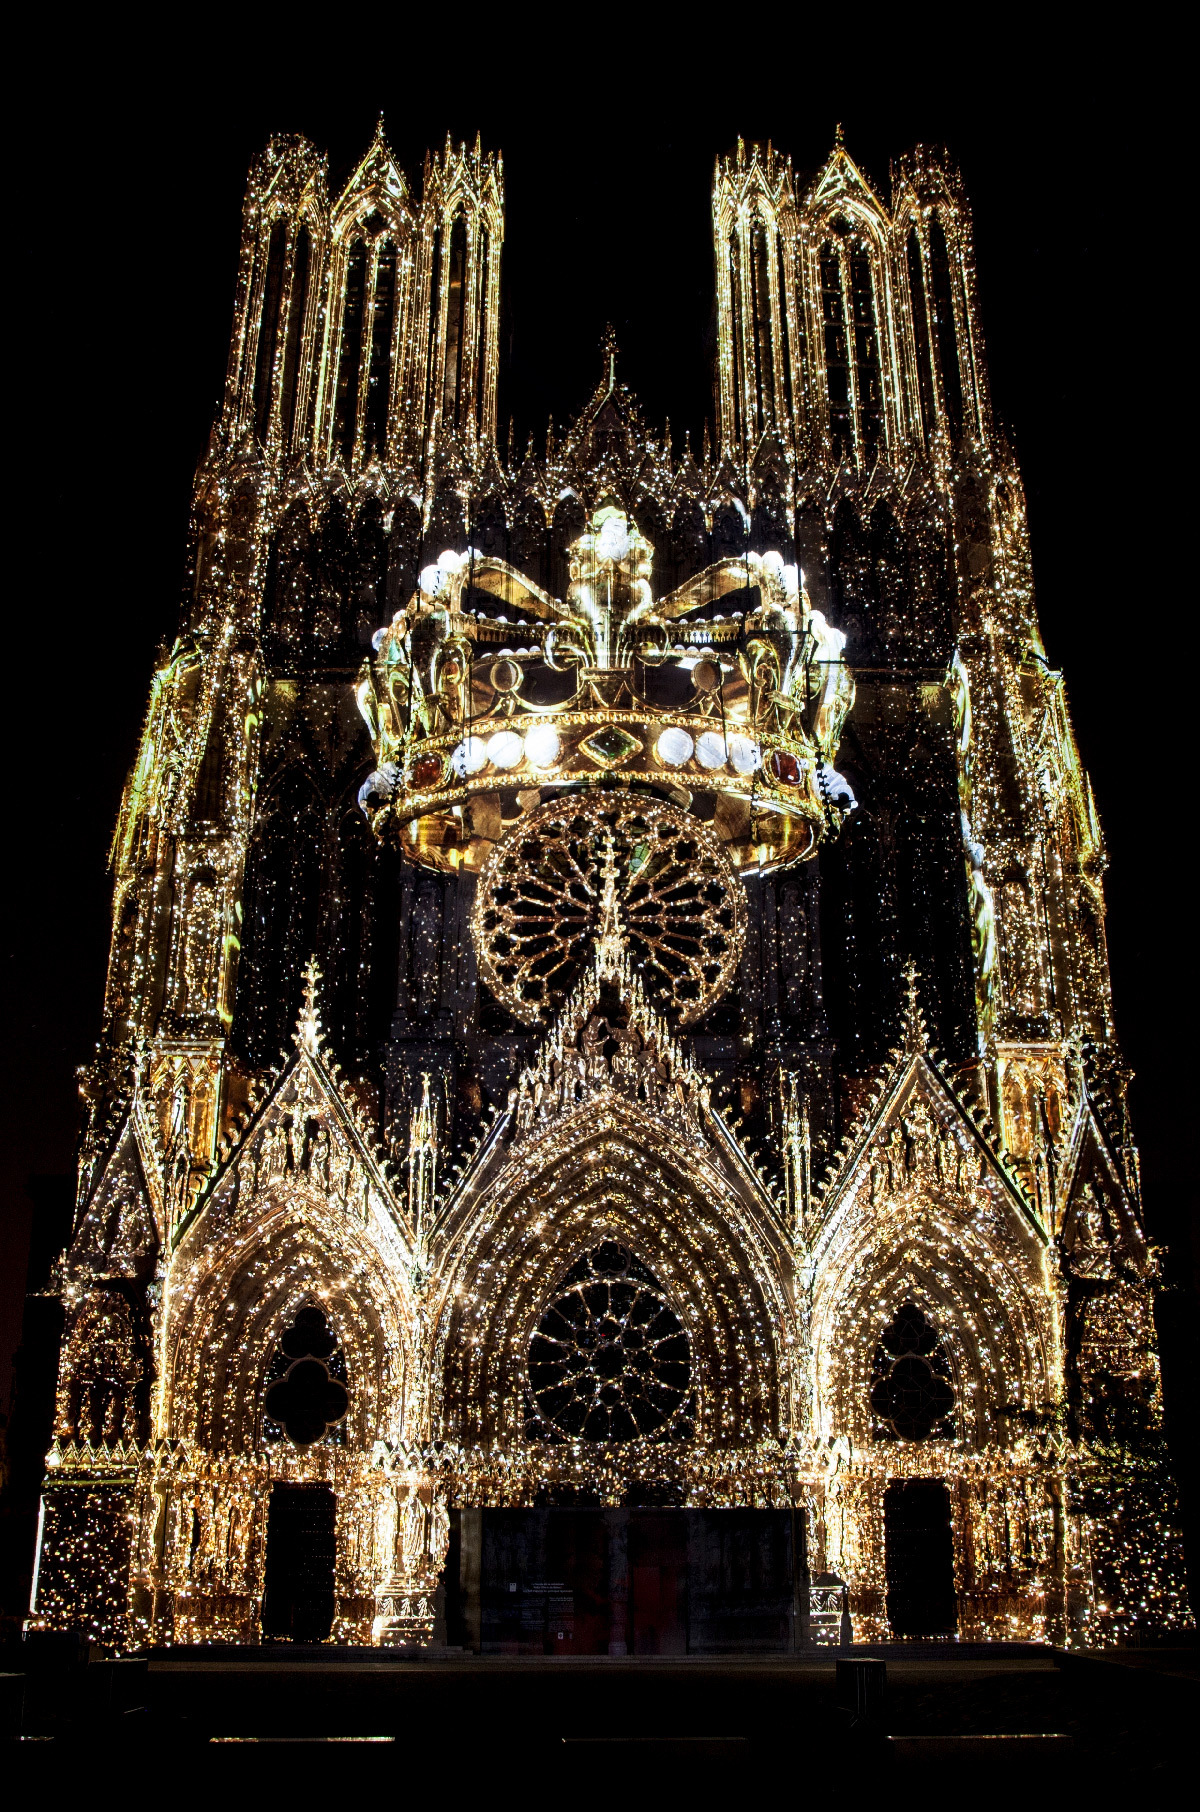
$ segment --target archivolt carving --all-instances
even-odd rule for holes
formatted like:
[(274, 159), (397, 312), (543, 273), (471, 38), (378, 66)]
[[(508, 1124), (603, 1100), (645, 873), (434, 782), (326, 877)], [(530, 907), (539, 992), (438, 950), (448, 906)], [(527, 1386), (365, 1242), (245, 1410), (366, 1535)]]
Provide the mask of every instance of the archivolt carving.
[(565, 1120), (502, 1171), (452, 1238), (440, 1269), (446, 1284), (437, 1323), (433, 1361), (434, 1390), (441, 1388), (440, 1421), (445, 1437), (466, 1442), (521, 1438), (527, 1407), (526, 1357), (532, 1332), (568, 1268), (600, 1240), (616, 1239), (652, 1270), (684, 1324), (692, 1349), (698, 1438), (745, 1442), (790, 1426), (793, 1414), (788, 1366), (780, 1349), (780, 1331), (789, 1317), (778, 1258), (714, 1168), (671, 1147), (634, 1106), (608, 1091)]
[(1012, 1435), (1018, 1411), (1041, 1412), (1058, 1401), (1045, 1281), (1034, 1238), (998, 1225), (989, 1198), (966, 1200), (920, 1188), (871, 1206), (864, 1184), (839, 1242), (820, 1272), (812, 1323), (817, 1433), (847, 1433), (858, 1445), (870, 1442), (871, 1363), (885, 1326), (906, 1303), (913, 1302), (939, 1330), (953, 1379), (958, 1439), (976, 1448)]
[(400, 1437), (404, 1428), (411, 1315), (403, 1281), (363, 1228), (333, 1210), (323, 1192), (294, 1182), (281, 1181), (247, 1202), (218, 1245), (203, 1244), (173, 1277), (168, 1366), (170, 1372), (171, 1436), (194, 1439), (212, 1452), (250, 1452), (259, 1444), (265, 1374), (284, 1330), (305, 1302), (319, 1301), (342, 1348), (352, 1385), (346, 1437), (356, 1445)]
[(60, 1370), (56, 1425), (56, 1438), (95, 1445), (137, 1440), (139, 1433), (139, 1395), (144, 1368), (130, 1305), (117, 1291), (103, 1291), (87, 1297), (74, 1313), (64, 1347)]

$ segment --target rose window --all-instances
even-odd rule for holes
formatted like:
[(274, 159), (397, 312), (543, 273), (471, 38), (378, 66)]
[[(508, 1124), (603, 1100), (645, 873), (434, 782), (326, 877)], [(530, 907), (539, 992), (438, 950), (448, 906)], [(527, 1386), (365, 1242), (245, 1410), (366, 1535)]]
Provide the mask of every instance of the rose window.
[(742, 950), (745, 910), (742, 889), (710, 828), (663, 802), (598, 792), (553, 800), (536, 808), (491, 852), (480, 875), (473, 929), (482, 974), (490, 987), (519, 1017), (533, 1023), (558, 1010), (582, 973), (599, 926), (606, 855), (611, 846), (617, 869), (617, 893), (624, 935), (648, 996), (681, 1007), (684, 1024), (699, 1018), (728, 988)]
[(870, 1402), (876, 1418), (874, 1438), (916, 1440), (955, 1437), (955, 1400), (950, 1369), (937, 1332), (919, 1308), (910, 1302), (900, 1307), (884, 1331), (874, 1359)]
[(608, 1241), (580, 1259), (562, 1278), (556, 1300), (546, 1309), (531, 1339), (528, 1377), (537, 1415), (532, 1430), (589, 1441), (623, 1441), (677, 1427), (686, 1408), (691, 1374), (690, 1345), (687, 1334), (654, 1275), (623, 1246)]

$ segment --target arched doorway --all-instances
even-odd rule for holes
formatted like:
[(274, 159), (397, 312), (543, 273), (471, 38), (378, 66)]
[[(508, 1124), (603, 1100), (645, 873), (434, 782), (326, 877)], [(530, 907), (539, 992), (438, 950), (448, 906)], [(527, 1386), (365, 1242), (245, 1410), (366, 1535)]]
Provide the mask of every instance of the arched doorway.
[(335, 1610), (336, 1500), (334, 1492), (325, 1484), (276, 1484), (273, 1489), (269, 1506), (262, 1627), (264, 1637), (284, 1638), (299, 1642), (324, 1642), (330, 1635)]
[(885, 1493), (885, 1541), (888, 1621), (894, 1635), (902, 1636), (953, 1635), (958, 1628), (949, 1491), (941, 1479), (917, 1478), (891, 1481)]

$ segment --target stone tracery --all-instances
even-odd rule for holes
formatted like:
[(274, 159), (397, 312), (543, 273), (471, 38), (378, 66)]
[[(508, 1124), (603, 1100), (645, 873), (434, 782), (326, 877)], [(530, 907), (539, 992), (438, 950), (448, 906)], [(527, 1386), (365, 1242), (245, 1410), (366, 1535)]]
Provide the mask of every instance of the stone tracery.
[[(606, 339), (598, 391), (541, 455), (501, 450), (494, 430), (502, 170), (477, 144), (431, 159), (418, 203), (380, 133), (338, 202), (304, 140), (273, 140), (250, 183), (228, 401), (196, 488), (196, 582), (185, 635), (161, 664), (114, 840), (114, 926), (103, 1050), (84, 1081), (89, 1106), (36, 1619), (86, 1617), (109, 1641), (258, 1639), (273, 1488), (322, 1485), (335, 1499), (334, 1640), (429, 1641), (454, 1512), (577, 1495), (611, 1508), (641, 1489), (687, 1507), (781, 1506), (804, 1520), (813, 1570), (841, 1572), (859, 1635), (885, 1637), (887, 1486), (938, 1474), (952, 1503), (959, 1633), (1099, 1638), (1182, 1616), (1166, 1508), (1146, 1512), (1164, 1559), (1104, 1526), (1105, 1480), (1134, 1475), (1159, 1426), (1151, 1278), (1108, 999), (1098, 823), (1061, 690), (1040, 649), (1019, 473), (990, 421), (962, 184), (941, 154), (919, 148), (898, 164), (890, 211), (839, 144), (806, 191), (775, 152), (740, 146), (715, 172), (719, 419), (697, 452), (650, 433)], [(335, 1027), (322, 1030), (315, 948), (327, 949)], [(683, 858), (658, 870), (643, 855), (661, 831)], [(583, 859), (557, 866), (575, 819), (585, 821)], [(630, 1358), (653, 1327), (652, 1388)], [(555, 1306), (598, 1290), (592, 1323)], [(293, 1054), (269, 1071), (299, 999)]]

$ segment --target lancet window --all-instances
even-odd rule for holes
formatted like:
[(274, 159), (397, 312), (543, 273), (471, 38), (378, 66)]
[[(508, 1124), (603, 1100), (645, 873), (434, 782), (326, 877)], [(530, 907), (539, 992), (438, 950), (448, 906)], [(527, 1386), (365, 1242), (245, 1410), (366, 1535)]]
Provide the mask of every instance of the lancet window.
[(873, 464), (885, 441), (884, 406), (881, 368), (877, 279), (873, 249), (843, 218), (834, 221), (821, 251), (819, 268), (829, 431), (834, 458), (849, 457), (864, 467)]
[(302, 224), (297, 234), (294, 253), (283, 365), (280, 418), (281, 436), (285, 448), (291, 445), (297, 425), (297, 404), (299, 395), (312, 259), (311, 236), (307, 225)]
[(785, 332), (786, 288), (783, 245), (768, 223), (757, 217), (751, 221), (745, 242), (740, 228), (733, 229), (728, 238), (728, 263), (732, 341), (732, 426), (735, 439), (755, 441), (777, 423), (777, 386), (787, 392), (790, 373)]
[(912, 327), (911, 356), (915, 364), (913, 411), (927, 444), (940, 425), (952, 442), (959, 440), (974, 418), (974, 381), (961, 265), (941, 211), (928, 210), (923, 217), (914, 213), (909, 222), (904, 243), (904, 261)]
[(487, 352), (491, 324), (488, 315), (491, 278), (491, 237), (487, 230), (481, 228), (479, 232), (479, 329), (476, 341), (474, 396), (475, 418), (482, 430), (486, 413), (486, 380)]
[(343, 260), (341, 320), (333, 398), (332, 451), (347, 467), (359, 459), (383, 458), (387, 449), (395, 356), (399, 337), (399, 323), (404, 301), (404, 265), (402, 245), (381, 215), (375, 210), (353, 228)]
[(935, 214), (929, 233), (930, 288), (933, 302), (933, 328), (947, 424), (951, 436), (956, 439), (961, 436), (964, 422), (964, 394), (954, 295), (954, 282), (946, 237), (940, 217)]
[(442, 419), (447, 426), (460, 426), (459, 408), (462, 391), (463, 364), (466, 347), (465, 319), (466, 275), (466, 225), (461, 213), (454, 221), (451, 229), (445, 278), (446, 290), (445, 351), (442, 388)]
[(362, 350), (362, 330), (366, 284), (367, 248), (362, 236), (355, 238), (350, 245), (347, 255), (333, 434), (333, 451), (347, 463), (352, 459), (356, 432), (360, 367)]
[(916, 399), (923, 439), (928, 443), (936, 430), (937, 422), (936, 395), (934, 385), (932, 347), (923, 256), (918, 230), (914, 222), (906, 238), (906, 258), (916, 371)]
[(733, 347), (733, 426), (735, 438), (741, 440), (746, 426), (743, 420), (745, 385), (745, 355), (744, 332), (740, 303), (742, 290), (741, 253), (740, 234), (735, 230), (729, 240), (729, 273), (731, 297), (731, 316)]
[(397, 293), (398, 255), (396, 246), (389, 240), (381, 240), (376, 246), (372, 309), (371, 339), (365, 401), (363, 442), (364, 458), (382, 457), (386, 450), (391, 382), (393, 337)]
[(266, 248), (266, 260), (262, 283), (254, 384), (254, 413), (256, 430), (260, 440), (265, 441), (269, 432), (274, 384), (274, 372), (287, 245), (287, 226), (284, 219), (278, 217), (272, 226)]
[(775, 374), (767, 233), (761, 222), (756, 222), (752, 230), (751, 295), (755, 358), (755, 383), (760, 431), (766, 428), (774, 416)]
[[(798, 391), (801, 387), (794, 374), (803, 368), (805, 356), (805, 337), (799, 324), (803, 319), (803, 308), (796, 308), (789, 328), (788, 299), (792, 292), (788, 278), (788, 261), (782, 236), (776, 240), (776, 281), (780, 326), (779, 350), (782, 367), (783, 388), (786, 405), (798, 416), (801, 405)], [(789, 332), (796, 332), (795, 357), (789, 338)]]

